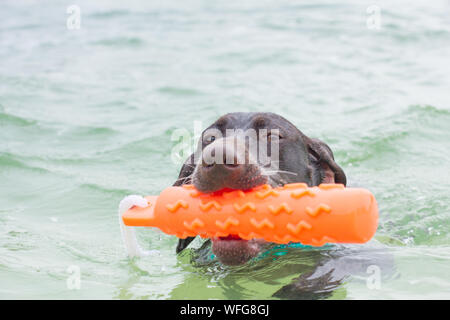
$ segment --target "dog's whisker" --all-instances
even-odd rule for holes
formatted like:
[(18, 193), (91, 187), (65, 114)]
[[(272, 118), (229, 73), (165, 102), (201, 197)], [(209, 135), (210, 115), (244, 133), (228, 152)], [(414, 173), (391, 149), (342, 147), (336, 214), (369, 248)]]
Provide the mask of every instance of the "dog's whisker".
[(273, 179), (275, 178), (271, 176), (267, 178), (269, 179), (268, 180), (269, 184), (276, 186), (280, 186), (285, 184), (287, 182), (281, 179)]
[(276, 174), (275, 172), (261, 172), (261, 175), (264, 176), (270, 176)]
[(264, 171), (267, 173), (273, 174), (282, 173), (287, 174), (298, 175), (298, 173), (293, 172), (289, 171), (277, 170), (273, 171)]
[(180, 178), (175, 181), (175, 183), (180, 181), (184, 181), (183, 182), (190, 179), (192, 176), (192, 174), (189, 175), (185, 177)]

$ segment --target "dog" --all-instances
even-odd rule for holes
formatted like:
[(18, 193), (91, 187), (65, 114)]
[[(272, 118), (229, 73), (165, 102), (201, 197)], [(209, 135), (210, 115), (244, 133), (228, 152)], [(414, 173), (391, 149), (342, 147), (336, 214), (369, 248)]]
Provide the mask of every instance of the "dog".
[[(273, 187), (281, 186), (288, 183), (304, 182), (309, 186), (315, 186), (324, 183), (338, 183), (346, 185), (346, 175), (340, 166), (335, 162), (333, 153), (329, 146), (318, 139), (310, 138), (304, 134), (294, 125), (282, 116), (268, 112), (237, 112), (223, 115), (203, 132), (198, 145), (197, 153), (202, 155), (198, 161), (194, 161), (194, 153), (190, 156), (182, 167), (178, 178), (174, 185), (193, 184), (200, 192), (209, 193), (224, 189), (238, 189), (245, 190), (264, 184), (269, 184)], [(268, 244), (260, 239), (244, 240), (235, 235), (230, 236), (212, 239), (212, 250), (220, 262), (227, 265), (237, 265), (242, 264), (254, 257)], [(267, 154), (272, 156), (271, 149), (277, 149), (277, 159), (274, 163), (268, 162), (264, 163), (258, 156), (257, 151), (264, 147), (268, 150)], [(180, 253), (194, 238), (190, 237), (185, 239), (180, 239), (175, 252)], [(221, 155), (209, 161), (205, 161), (206, 155), (216, 155), (218, 150), (223, 151)], [(251, 141), (260, 148), (250, 148)], [(272, 148), (274, 139), (278, 145)]]
[[(247, 190), (265, 184), (275, 187), (290, 183), (304, 182), (309, 186), (315, 186), (324, 183), (335, 183), (347, 185), (347, 179), (343, 169), (336, 163), (331, 147), (318, 139), (308, 137), (293, 124), (283, 117), (274, 113), (266, 112), (237, 112), (223, 115), (203, 132), (198, 143), (197, 149), (183, 164), (174, 186), (192, 184), (201, 192), (208, 193), (231, 189)], [(355, 245), (341, 246), (337, 245), (330, 250), (316, 250), (308, 254), (315, 259), (314, 265), (311, 271), (299, 270), (300, 276), (274, 293), (274, 297), (288, 299), (317, 299), (329, 297), (350, 275), (367, 275), (367, 269), (374, 265), (381, 268), (385, 274), (392, 274), (393, 266), (392, 257), (386, 255), (384, 249), (377, 246), (371, 248)], [(210, 248), (221, 264), (232, 266), (242, 265), (257, 256), (272, 244), (260, 239), (244, 240), (235, 235), (208, 239), (198, 251), (209, 252)], [(121, 204), (121, 212), (135, 205), (146, 206), (146, 202), (141, 196), (130, 196), (125, 198)], [(183, 251), (195, 238), (189, 237), (185, 239), (179, 239), (176, 249), (177, 254)], [(129, 247), (129, 253), (138, 252), (139, 248)]]

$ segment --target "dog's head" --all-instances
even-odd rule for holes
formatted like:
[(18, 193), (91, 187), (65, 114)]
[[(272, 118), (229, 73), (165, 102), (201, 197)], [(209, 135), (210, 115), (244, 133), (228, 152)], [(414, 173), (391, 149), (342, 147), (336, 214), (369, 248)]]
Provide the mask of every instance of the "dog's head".
[[(306, 136), (285, 118), (273, 113), (230, 113), (221, 117), (203, 132), (196, 152), (186, 161), (181, 170), (179, 178), (174, 185), (179, 185), (191, 183), (199, 190), (206, 193), (218, 191), (224, 189), (237, 189), (246, 190), (266, 183), (276, 187), (287, 183), (302, 182), (312, 186), (322, 183), (339, 183), (346, 184), (346, 177), (343, 171), (335, 162), (331, 149), (324, 143), (317, 139), (313, 139)], [(256, 239), (247, 241), (233, 235), (228, 237), (211, 239), (213, 243), (212, 249), (214, 253), (222, 263), (231, 265), (242, 264), (259, 253), (264, 241)], [(181, 240), (176, 252), (180, 251), (192, 240)]]

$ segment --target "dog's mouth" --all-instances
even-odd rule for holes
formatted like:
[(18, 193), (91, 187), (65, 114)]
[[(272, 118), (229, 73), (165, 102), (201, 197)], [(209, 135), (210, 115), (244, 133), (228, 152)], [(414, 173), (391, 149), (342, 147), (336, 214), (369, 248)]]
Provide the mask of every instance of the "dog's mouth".
[(245, 240), (241, 238), (237, 235), (229, 234), (231, 235), (229, 235), (225, 237), (220, 237), (217, 239), (222, 240)]
[(269, 179), (267, 175), (265, 175), (259, 166), (254, 164), (248, 165), (215, 165), (211, 167), (207, 166), (197, 166), (193, 174), (192, 181), (197, 190), (206, 193), (221, 192), (219, 191), (227, 189), (238, 190), (248, 190), (267, 183)]
[(237, 235), (229, 235), (225, 237), (218, 237), (212, 238), (212, 250), (220, 262), (226, 265), (234, 266), (243, 264), (247, 262), (251, 259), (257, 256), (261, 251), (261, 249), (265, 241), (260, 239), (245, 240), (241, 238)]

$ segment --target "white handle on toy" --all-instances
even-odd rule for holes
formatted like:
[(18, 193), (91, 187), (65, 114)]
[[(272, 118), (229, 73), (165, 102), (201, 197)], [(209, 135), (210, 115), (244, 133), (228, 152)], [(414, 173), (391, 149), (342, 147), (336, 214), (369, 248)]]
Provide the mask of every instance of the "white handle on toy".
[(125, 244), (126, 252), (130, 258), (135, 257), (139, 257), (146, 256), (160, 252), (157, 250), (145, 250), (140, 247), (137, 240), (135, 233), (134, 227), (126, 226), (123, 222), (122, 215), (128, 210), (134, 206), (144, 208), (148, 206), (148, 202), (142, 196), (136, 195), (130, 195), (121, 200), (118, 211), (119, 215), (119, 221), (123, 243)]

